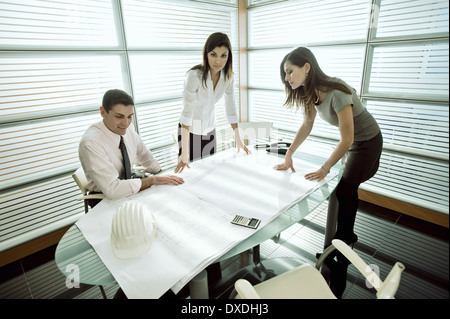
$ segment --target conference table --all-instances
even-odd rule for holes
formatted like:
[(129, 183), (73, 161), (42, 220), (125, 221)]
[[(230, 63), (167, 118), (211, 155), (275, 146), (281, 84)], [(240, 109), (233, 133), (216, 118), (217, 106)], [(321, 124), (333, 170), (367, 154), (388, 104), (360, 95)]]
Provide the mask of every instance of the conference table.
[[(328, 245), (335, 233), (337, 217), (337, 203), (334, 191), (342, 175), (342, 168), (339, 162), (333, 169), (336, 173), (332, 178), (286, 210), (264, 225), (216, 259), (215, 262), (219, 262), (245, 252), (274, 237), (291, 226), (299, 222), (325, 201), (328, 200), (328, 211), (325, 235), (324, 246)], [(86, 239), (78, 226), (74, 223), (61, 239), (57, 246), (55, 254), (55, 261), (60, 271), (66, 276), (76, 275), (76, 279), (82, 284), (102, 286), (114, 285), (118, 283), (90, 243)], [(297, 151), (294, 156), (319, 167), (327, 160), (323, 157), (306, 151)], [(270, 154), (282, 161), (284, 156), (277, 154)], [(263, 150), (252, 150), (252, 152), (266, 152)], [(173, 168), (165, 171), (172, 174)]]

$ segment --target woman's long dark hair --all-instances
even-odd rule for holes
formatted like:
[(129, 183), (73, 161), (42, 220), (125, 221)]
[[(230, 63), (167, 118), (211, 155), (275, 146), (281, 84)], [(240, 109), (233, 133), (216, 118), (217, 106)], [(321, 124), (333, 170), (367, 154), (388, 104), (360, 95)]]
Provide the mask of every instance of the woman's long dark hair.
[[(326, 75), (321, 69), (313, 53), (307, 48), (303, 47), (299, 47), (286, 55), (283, 59), (280, 66), (280, 72), (281, 80), (285, 86), (286, 98), (285, 105), (289, 108), (297, 107), (295, 109), (303, 108), (305, 117), (310, 119), (315, 102), (317, 102), (319, 98), (319, 91), (329, 91), (336, 89), (348, 94), (352, 94), (350, 91), (345, 85)], [(292, 89), (289, 83), (285, 81), (286, 74), (284, 68), (285, 61), (289, 61), (290, 63), (299, 67), (303, 67), (305, 63), (309, 63), (311, 67), (303, 85), (295, 89)]]
[(225, 74), (227, 80), (231, 81), (233, 74), (232, 61), (233, 61), (231, 44), (229, 39), (227, 35), (223, 33), (218, 32), (210, 35), (206, 41), (203, 50), (203, 60), (202, 64), (199, 64), (191, 68), (190, 70), (201, 70), (202, 72), (203, 85), (206, 86), (206, 82), (208, 74), (210, 67), (208, 61), (208, 53), (212, 51), (217, 47), (221, 47), (223, 46), (227, 48), (229, 52), (228, 53), (228, 59), (224, 69)]

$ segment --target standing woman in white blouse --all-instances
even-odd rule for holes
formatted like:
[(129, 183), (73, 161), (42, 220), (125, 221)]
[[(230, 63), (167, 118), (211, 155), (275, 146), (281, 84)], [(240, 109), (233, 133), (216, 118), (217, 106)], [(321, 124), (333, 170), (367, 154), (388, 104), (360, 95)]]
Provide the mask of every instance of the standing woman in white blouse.
[(215, 111), (215, 105), (223, 96), (225, 100), (226, 116), (233, 129), (235, 135), (236, 145), (239, 153), (241, 147), (248, 155), (249, 151), (241, 141), (238, 128), (238, 117), (234, 100), (233, 87), (232, 52), (230, 40), (226, 34), (218, 32), (210, 35), (203, 48), (203, 63), (192, 67), (187, 73), (184, 86), (183, 99), (184, 97), (183, 108), (180, 117), (178, 132), (179, 156), (178, 164), (174, 171), (182, 172), (185, 167), (189, 167), (189, 161), (213, 154), (216, 150)]

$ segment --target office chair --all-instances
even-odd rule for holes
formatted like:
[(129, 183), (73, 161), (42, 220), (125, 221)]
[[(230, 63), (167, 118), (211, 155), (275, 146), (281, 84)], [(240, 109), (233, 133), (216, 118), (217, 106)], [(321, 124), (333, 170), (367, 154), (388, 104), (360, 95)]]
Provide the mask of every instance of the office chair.
[(332, 243), (324, 252), (319, 259), (315, 267), (309, 264), (306, 264), (274, 277), (254, 286), (244, 279), (237, 280), (235, 284), (235, 291), (230, 297), (234, 297), (246, 299), (336, 299), (326, 281), (319, 270), (325, 259), (333, 250), (337, 249), (364, 275), (366, 279), (377, 291), (376, 295), (378, 299), (393, 299), (398, 288), (402, 271), (406, 268), (399, 262), (395, 263), (390, 272), (383, 282), (373, 270), (346, 244), (343, 241), (335, 239)]
[(271, 122), (239, 122), (238, 125), (240, 135), (243, 140), (247, 141), (251, 141), (255, 143), (263, 139), (264, 144), (266, 141), (270, 142), (271, 138), (273, 123)]
[(100, 193), (98, 194), (87, 194), (87, 190), (86, 185), (87, 185), (87, 181), (83, 168), (80, 166), (74, 173), (72, 176), (82, 193), (82, 196), (78, 197), (77, 200), (84, 200), (85, 213), (87, 213), (89, 209), (89, 207), (87, 201), (89, 199), (102, 199), (106, 196), (105, 195)]
[[(77, 200), (84, 200), (85, 213), (87, 213), (89, 209), (89, 207), (87, 201), (89, 199), (102, 199), (106, 196), (105, 195), (100, 193), (98, 194), (92, 194), (88, 195), (86, 185), (87, 185), (87, 181), (83, 168), (80, 166), (72, 175), (73, 178), (80, 189), (82, 193), (82, 196), (78, 197)], [(104, 299), (107, 299), (107, 297), (104, 289), (103, 286), (99, 286), (101, 292)]]

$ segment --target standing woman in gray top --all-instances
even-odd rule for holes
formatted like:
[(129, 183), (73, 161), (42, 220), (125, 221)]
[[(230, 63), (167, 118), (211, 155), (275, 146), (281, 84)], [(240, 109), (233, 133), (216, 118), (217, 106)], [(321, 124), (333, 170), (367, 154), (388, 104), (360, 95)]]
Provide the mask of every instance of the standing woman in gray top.
[(377, 122), (361, 102), (354, 89), (340, 79), (329, 77), (321, 70), (313, 53), (305, 47), (300, 47), (285, 56), (280, 66), (281, 79), (285, 86), (287, 97), (285, 105), (291, 107), (302, 108), (304, 112), (304, 119), (286, 155), (284, 163), (275, 166), (276, 169), (283, 170), (290, 169), (295, 172), (291, 156), (310, 134), (317, 113), (325, 121), (339, 128), (340, 140), (336, 147), (328, 159), (317, 171), (306, 174), (305, 178), (309, 180), (323, 180), (331, 169), (339, 160), (343, 159), (344, 166), (343, 175), (336, 189), (336, 194), (339, 206), (337, 231), (335, 237), (344, 241), (348, 244), (352, 244), (357, 241), (357, 235), (353, 232), (353, 228), (358, 207), (358, 189), (359, 185), (374, 176), (378, 169), (380, 157), (382, 150), (382, 136)]

